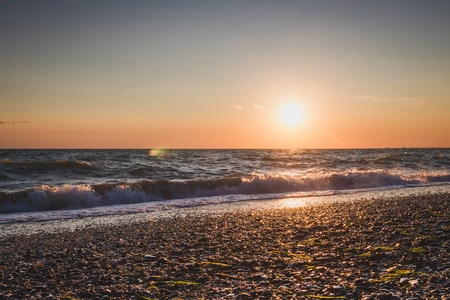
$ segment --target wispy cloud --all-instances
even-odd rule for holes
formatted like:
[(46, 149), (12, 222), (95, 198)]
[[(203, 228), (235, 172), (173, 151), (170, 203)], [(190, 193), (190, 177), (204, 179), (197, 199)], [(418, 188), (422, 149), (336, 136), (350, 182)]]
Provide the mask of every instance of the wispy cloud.
[(358, 97), (354, 97), (354, 99), (367, 101), (376, 102), (415, 102), (421, 100), (417, 98), (407, 97), (389, 97), (369, 96), (356, 96)]
[(351, 98), (355, 100), (376, 103), (387, 103), (395, 105), (400, 105), (405, 106), (409, 108), (421, 106), (431, 103), (432, 101), (420, 99), (421, 98), (407, 97), (390, 97), (370, 96), (357, 96), (355, 97)]
[(0, 125), (4, 125), (9, 124), (13, 125), (20, 124), (28, 124), (32, 123), (32, 122), (28, 120), (20, 121), (6, 121), (2, 120), (1, 122), (0, 120)]
[(365, 101), (376, 102), (424, 102), (419, 99), (420, 98), (406, 97), (388, 97), (370, 96), (356, 96), (358, 97), (353, 97), (353, 99)]
[[(264, 106), (259, 104), (254, 104), (253, 107), (255, 109), (260, 110), (264, 109)], [(244, 108), (243, 106), (238, 104), (234, 104), (234, 109), (239, 110), (245, 109)]]

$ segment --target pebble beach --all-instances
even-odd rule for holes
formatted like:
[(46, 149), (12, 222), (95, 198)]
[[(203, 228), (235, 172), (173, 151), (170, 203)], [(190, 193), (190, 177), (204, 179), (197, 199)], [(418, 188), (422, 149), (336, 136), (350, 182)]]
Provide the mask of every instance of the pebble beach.
[(0, 299), (259, 299), (450, 299), (450, 193), (439, 193), (365, 199), (295, 207), (283, 207), (249, 211), (232, 211), (219, 214), (190, 215), (147, 220), (128, 224), (106, 225), (59, 232), (4, 236), (0, 238)]

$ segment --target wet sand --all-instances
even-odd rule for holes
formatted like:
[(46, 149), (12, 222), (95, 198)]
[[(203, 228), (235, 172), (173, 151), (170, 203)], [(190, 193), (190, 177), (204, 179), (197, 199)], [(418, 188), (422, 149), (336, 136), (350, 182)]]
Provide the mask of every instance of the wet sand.
[(0, 238), (0, 299), (246, 299), (430, 299), (450, 299), (450, 193), (400, 196), (294, 207), (269, 207), (257, 210), (235, 210), (218, 214), (188, 214), (167, 216), (163, 218), (144, 218), (132, 223), (104, 224), (67, 231), (5, 236)]

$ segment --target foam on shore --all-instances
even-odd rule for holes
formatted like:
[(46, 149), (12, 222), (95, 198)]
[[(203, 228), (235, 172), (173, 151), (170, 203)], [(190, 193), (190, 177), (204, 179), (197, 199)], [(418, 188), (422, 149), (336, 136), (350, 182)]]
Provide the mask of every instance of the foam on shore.
[(8, 215), (4, 215), (0, 223), (0, 237), (10, 235), (25, 235), (42, 232), (50, 233), (65, 230), (76, 230), (82, 228), (109, 225), (133, 223), (157, 219), (189, 215), (220, 214), (236, 211), (254, 211), (282, 207), (312, 205), (318, 205), (326, 203), (349, 201), (357, 201), (362, 199), (381, 198), (386, 198), (411, 195), (424, 195), (438, 193), (450, 193), (450, 185), (443, 186), (414, 187), (384, 190), (384, 189), (366, 191), (362, 190), (355, 190), (350, 193), (346, 191), (342, 194), (338, 193), (330, 194), (319, 194), (306, 196), (301, 193), (296, 193), (277, 195), (270, 195), (265, 199), (259, 197), (255, 199), (250, 198), (244, 201), (238, 197), (223, 198), (207, 199), (208, 203), (203, 202), (200, 197), (198, 201), (174, 200), (170, 203), (164, 202), (157, 202), (127, 205), (118, 205), (108, 207), (61, 211), (34, 212), (10, 215), (11, 220), (8, 219)]

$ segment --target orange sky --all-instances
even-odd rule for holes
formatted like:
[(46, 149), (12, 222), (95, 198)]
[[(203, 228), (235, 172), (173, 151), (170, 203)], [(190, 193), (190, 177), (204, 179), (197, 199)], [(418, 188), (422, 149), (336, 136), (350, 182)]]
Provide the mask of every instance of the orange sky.
[[(0, 148), (373, 148), (396, 147), (450, 147), (450, 90), (447, 85), (450, 74), (450, 5), (448, 1), (367, 2), (355, 1), (273, 1), (205, 2), (173, 3), (169, 1), (90, 1), (35, 3), (7, 1), (0, 13), (0, 66)], [(301, 122), (294, 126), (284, 126), (280, 112), (283, 104), (296, 102), (304, 113)]]

